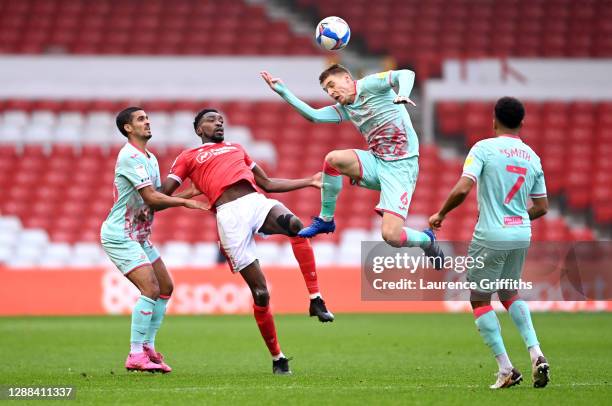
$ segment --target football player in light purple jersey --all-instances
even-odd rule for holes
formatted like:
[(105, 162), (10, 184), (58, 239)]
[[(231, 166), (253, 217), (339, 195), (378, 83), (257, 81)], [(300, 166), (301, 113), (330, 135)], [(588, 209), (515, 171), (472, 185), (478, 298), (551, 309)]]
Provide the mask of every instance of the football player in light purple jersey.
[(350, 72), (343, 66), (334, 63), (320, 74), (319, 81), (323, 89), (337, 103), (317, 110), (295, 97), (279, 78), (274, 78), (267, 72), (261, 72), (261, 76), (270, 87), (309, 121), (327, 123), (339, 123), (343, 121), (351, 121), (363, 136), (368, 144), (368, 150), (351, 149), (333, 151), (327, 154), (324, 162), (321, 212), (311, 225), (301, 230), (299, 236), (309, 238), (321, 233), (329, 233), (335, 230), (334, 214), (337, 199), (342, 187), (342, 175), (349, 177), (353, 183), (366, 188), (380, 191), (380, 200), (375, 209), (382, 217), (382, 238), (393, 247), (421, 247), (437, 269), (441, 269), (444, 261), (444, 255), (435, 240), (435, 235), (431, 229), (420, 231), (405, 227), (405, 222), (417, 179), (419, 147), (418, 138), (404, 104), (415, 104), (408, 98), (413, 86), (415, 74), (408, 70), (387, 71), (367, 76), (359, 80), (354, 80)]
[(142, 108), (133, 106), (124, 109), (117, 115), (116, 122), (118, 130), (128, 140), (118, 154), (115, 170), (114, 187), (114, 204), (107, 218), (102, 225), (100, 234), (102, 247), (111, 260), (130, 282), (138, 288), (141, 294), (133, 309), (131, 329), (130, 352), (125, 363), (125, 369), (151, 372), (160, 371), (167, 373), (172, 370), (164, 361), (162, 355), (155, 350), (155, 337), (162, 323), (168, 301), (173, 289), (172, 280), (159, 253), (149, 240), (155, 210), (181, 206), (193, 209), (207, 210), (207, 205), (200, 201), (188, 199), (199, 193), (192, 188), (173, 196), (167, 196), (159, 192), (161, 185), (157, 158), (145, 148), (152, 135), (149, 118)]
[[(533, 387), (545, 387), (549, 381), (549, 365), (540, 348), (527, 303), (519, 298), (517, 289), (488, 289), (482, 282), (493, 281), (508, 281), (519, 282), (531, 237), (531, 221), (546, 214), (548, 205), (544, 175), (540, 159), (534, 151), (518, 137), (525, 113), (522, 103), (515, 98), (503, 97), (497, 101), (495, 108), (494, 129), (496, 136), (478, 142), (471, 149), (465, 162), (462, 176), (439, 211), (430, 217), (430, 226), (435, 229), (440, 228), (447, 214), (462, 203), (477, 181), (479, 217), (468, 252), (468, 257), (484, 259), (484, 267), (468, 267), (467, 280), (480, 286), (471, 292), (471, 303), (479, 332), (495, 356), (499, 369), (496, 382), (489, 387), (493, 389), (508, 388), (521, 382), (523, 376), (511, 363), (505, 348), (498, 319), (491, 305), (491, 296), (496, 290), (500, 300), (509, 313), (520, 333), (528, 350), (532, 363)], [(529, 199), (534, 203), (528, 208)]]

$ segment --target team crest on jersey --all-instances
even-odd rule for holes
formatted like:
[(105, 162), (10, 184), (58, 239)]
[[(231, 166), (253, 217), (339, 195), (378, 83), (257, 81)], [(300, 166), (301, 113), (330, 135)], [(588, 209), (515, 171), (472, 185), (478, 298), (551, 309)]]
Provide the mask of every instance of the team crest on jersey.
[(206, 151), (199, 153), (196, 158), (196, 160), (198, 163), (202, 163), (208, 160), (212, 155), (213, 154), (209, 151)]

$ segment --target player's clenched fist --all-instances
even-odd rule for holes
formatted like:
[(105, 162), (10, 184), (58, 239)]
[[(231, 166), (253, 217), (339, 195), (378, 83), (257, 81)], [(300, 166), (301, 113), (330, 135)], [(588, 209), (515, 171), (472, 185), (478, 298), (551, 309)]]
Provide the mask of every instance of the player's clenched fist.
[(315, 187), (319, 189), (322, 188), (322, 172), (318, 172), (311, 177), (312, 181), (311, 186)]
[(431, 228), (435, 230), (439, 230), (441, 228), (443, 220), (444, 220), (444, 216), (438, 213), (434, 213), (429, 219), (429, 224)]
[(401, 96), (399, 95), (397, 96), (396, 96), (393, 102), (395, 104), (411, 104), (412, 106), (416, 106), (416, 104), (409, 98), (405, 96)]

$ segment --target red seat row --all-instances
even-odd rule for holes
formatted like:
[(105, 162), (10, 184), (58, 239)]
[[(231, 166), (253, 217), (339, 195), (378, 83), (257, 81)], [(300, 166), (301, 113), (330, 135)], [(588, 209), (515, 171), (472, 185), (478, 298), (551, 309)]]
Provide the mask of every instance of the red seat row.
[[(156, 55), (165, 54), (190, 55), (212, 54), (223, 55), (308, 55), (322, 53), (314, 44), (311, 37), (294, 34), (285, 21), (269, 19), (263, 6), (250, 4), (241, 0), (226, 2), (210, 0), (137, 1), (133, 0), (110, 0), (98, 1), (74, 0), (0, 0), (0, 53), (14, 53), (37, 54), (43, 53)], [(138, 16), (139, 30), (135, 33), (133, 28), (135, 12)]]
[[(56, 144), (49, 150), (37, 145), (27, 145), (22, 151), (13, 145), (2, 145), (0, 151), (0, 213), (18, 215), (26, 226), (46, 228), (54, 241), (97, 241), (100, 225), (107, 215), (113, 203), (112, 188), (116, 155), (120, 146), (107, 149), (95, 145), (81, 148)], [(228, 113), (228, 121), (235, 124), (234, 115), (243, 116), (245, 120), (236, 124), (247, 125), (255, 138), (270, 140), (276, 147), (278, 159), (276, 166), (263, 165), (270, 176), (285, 177), (304, 177), (320, 171), (325, 153), (341, 145), (347, 148), (365, 147), (362, 138), (350, 124), (322, 126), (309, 123), (282, 102), (248, 102), (216, 103), (212, 101), (190, 102), (160, 100), (148, 106), (158, 111), (196, 110), (199, 106), (214, 104)], [(415, 194), (411, 202), (410, 215), (425, 218), (438, 208), (461, 173), (462, 160), (443, 158), (435, 145), (421, 145), (420, 172)], [(214, 218), (208, 213), (195, 214), (183, 208), (163, 211), (156, 217), (154, 241), (161, 242), (177, 239), (189, 241), (212, 241), (216, 239)], [(354, 227), (371, 229), (377, 217), (374, 210), (379, 198), (377, 192), (350, 185), (347, 180), (338, 201), (337, 217), (339, 229)], [(469, 240), (478, 214), (474, 193), (449, 220), (440, 238)], [(306, 222), (319, 211), (320, 201), (319, 190), (305, 189), (296, 192), (274, 195)], [(42, 109), (61, 113), (66, 106), (75, 106), (70, 101), (30, 101), (8, 100), (0, 103), (1, 110), (14, 110), (22, 107), (29, 112)], [(153, 139), (150, 148), (158, 158), (162, 178), (182, 148), (178, 146), (158, 148)], [(541, 231), (534, 231), (534, 236), (544, 239), (569, 238), (574, 235), (566, 224)], [(76, 111), (88, 111), (93, 105), (97, 111), (113, 112), (121, 107), (117, 102), (87, 101)], [(611, 201), (609, 193), (602, 192), (593, 198), (599, 201)], [(340, 232), (321, 238), (327, 241), (339, 241)]]
[(318, 19), (332, 14), (344, 18), (351, 27), (353, 38), (361, 38), (370, 52), (392, 56), (399, 66), (412, 66), (418, 74), (416, 79), (422, 81), (432, 76), (440, 76), (441, 61), (450, 58), (474, 58), (504, 56), (529, 57), (612, 57), (612, 8), (607, 0), (596, 0), (576, 2), (569, 0), (517, 0), (513, 2), (460, 0), (379, 0), (374, 8), (365, 0), (352, 1), (349, 8), (343, 0), (298, 0), (298, 8), (304, 11), (315, 11)]

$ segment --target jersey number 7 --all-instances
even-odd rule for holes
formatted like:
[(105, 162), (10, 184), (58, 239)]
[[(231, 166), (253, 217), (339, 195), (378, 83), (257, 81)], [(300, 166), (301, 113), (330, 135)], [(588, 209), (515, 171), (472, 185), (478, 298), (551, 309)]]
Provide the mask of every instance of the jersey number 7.
[(525, 181), (525, 176), (527, 172), (527, 168), (509, 165), (506, 166), (506, 171), (520, 175), (517, 180), (508, 193), (504, 201), (504, 204), (508, 204), (519, 190)]

